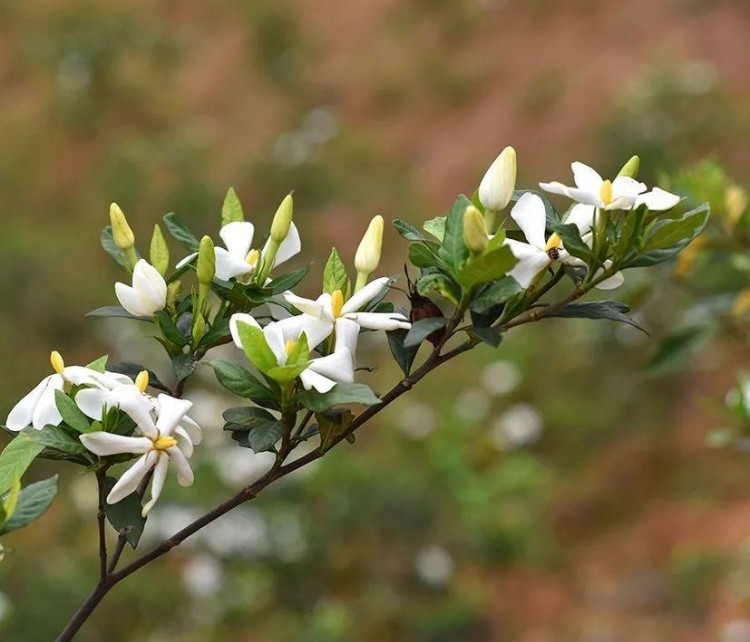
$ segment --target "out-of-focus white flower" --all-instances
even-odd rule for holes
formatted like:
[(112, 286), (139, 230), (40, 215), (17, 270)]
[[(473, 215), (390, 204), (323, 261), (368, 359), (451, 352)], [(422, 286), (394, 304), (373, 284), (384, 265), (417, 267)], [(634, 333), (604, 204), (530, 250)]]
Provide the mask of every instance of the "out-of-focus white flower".
[(490, 400), (485, 391), (479, 388), (469, 388), (462, 391), (457, 397), (455, 403), (455, 410), (457, 414), (467, 421), (480, 421), (486, 417), (489, 412), (490, 406)]
[(581, 162), (575, 162), (571, 165), (574, 175), (575, 187), (568, 187), (559, 182), (539, 183), (540, 187), (546, 191), (557, 194), (564, 195), (575, 201), (607, 210), (629, 210), (644, 204), (652, 211), (661, 211), (671, 209), (681, 200), (680, 196), (672, 194), (657, 187), (647, 192), (646, 185), (628, 176), (618, 176), (612, 181), (603, 179), (597, 171)]
[(132, 287), (119, 282), (115, 284), (115, 293), (123, 308), (132, 315), (140, 317), (151, 317), (157, 312), (165, 308), (167, 300), (167, 284), (159, 271), (144, 259), (140, 259), (135, 265), (132, 276)]
[(123, 380), (123, 376), (115, 373), (102, 373), (90, 368), (75, 366), (66, 367), (60, 353), (55, 351), (51, 353), (50, 361), (56, 373), (46, 377), (32, 390), (19, 401), (10, 412), (6, 420), (6, 426), (9, 430), (17, 432), (31, 425), (38, 431), (47, 425), (59, 425), (63, 420), (57, 408), (55, 394), (57, 390), (63, 391), (66, 383), (77, 386), (92, 386), (105, 389), (117, 385)]
[(453, 559), (446, 549), (441, 546), (435, 545), (431, 545), (421, 550), (417, 555), (415, 562), (415, 568), (419, 577), (424, 583), (434, 587), (441, 587), (448, 584), (454, 572), (454, 563)]
[(514, 362), (504, 360), (489, 363), (480, 373), (480, 381), (485, 390), (492, 395), (501, 395), (506, 394), (514, 390), (520, 382), (521, 376), (519, 369)]
[(142, 436), (124, 436), (101, 431), (81, 435), (80, 440), (88, 450), (99, 456), (107, 456), (121, 454), (135, 454), (140, 456), (135, 462), (120, 478), (107, 496), (107, 503), (112, 504), (117, 503), (135, 491), (147, 474), (153, 470), (153, 474), (150, 485), (150, 499), (143, 507), (142, 514), (146, 516), (158, 499), (163, 489), (170, 461), (176, 469), (178, 483), (184, 487), (193, 484), (193, 473), (188, 462), (184, 439), (182, 443), (172, 436), (192, 406), (191, 402), (159, 394), (158, 400), (158, 416), (156, 422), (152, 420), (147, 400), (140, 401), (142, 408), (130, 415), (136, 423)]
[(542, 415), (532, 404), (520, 403), (510, 407), (496, 419), (491, 429), (490, 436), (495, 445), (502, 450), (521, 447), (537, 441), (541, 435), (543, 427)]
[(424, 439), (434, 431), (436, 424), (436, 416), (434, 411), (430, 405), (420, 402), (407, 402), (401, 413), (398, 424), (403, 433), (414, 440)]
[(192, 558), (183, 566), (181, 575), (184, 586), (194, 599), (207, 599), (219, 593), (224, 585), (224, 573), (222, 564), (215, 556), (207, 554), (201, 554)]

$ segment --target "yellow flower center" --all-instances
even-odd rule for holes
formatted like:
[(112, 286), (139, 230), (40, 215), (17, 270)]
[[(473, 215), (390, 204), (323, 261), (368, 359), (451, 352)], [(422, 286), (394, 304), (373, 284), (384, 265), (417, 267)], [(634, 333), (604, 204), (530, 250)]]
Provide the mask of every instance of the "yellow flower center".
[(284, 350), (287, 357), (288, 357), (294, 349), (296, 345), (296, 341), (290, 339), (286, 342)]
[(335, 290), (331, 296), (331, 306), (333, 318), (339, 318), (343, 307), (344, 301), (343, 293), (339, 290)]
[(56, 373), (61, 374), (65, 367), (64, 361), (61, 355), (58, 351), (53, 351), (50, 356), (50, 361), (52, 366)]
[(245, 262), (252, 267), (256, 266), (260, 257), (260, 253), (257, 249), (253, 249), (246, 255)]
[(154, 449), (161, 451), (166, 450), (177, 445), (177, 441), (173, 437), (167, 436), (162, 436), (157, 439), (154, 443)]
[(135, 382), (136, 387), (141, 393), (145, 393), (149, 383), (149, 376), (148, 371), (144, 370), (137, 375)]
[(611, 204), (612, 200), (612, 182), (609, 180), (605, 180), (602, 184), (600, 191), (600, 198), (603, 204), (607, 205)]
[(559, 237), (557, 233), (553, 233), (549, 238), (546, 244), (545, 250), (548, 251), (554, 249), (559, 249), (562, 245), (562, 241), (560, 237)]

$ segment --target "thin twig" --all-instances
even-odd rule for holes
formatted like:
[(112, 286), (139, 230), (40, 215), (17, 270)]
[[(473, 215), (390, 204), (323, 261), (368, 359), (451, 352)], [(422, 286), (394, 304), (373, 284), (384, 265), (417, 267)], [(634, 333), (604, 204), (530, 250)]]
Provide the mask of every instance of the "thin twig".
[(98, 492), (98, 503), (97, 516), (99, 543), (100, 575), (100, 579), (104, 579), (107, 574), (107, 564), (106, 523), (105, 501), (104, 496), (105, 486), (106, 468), (101, 468), (96, 471), (96, 475)]

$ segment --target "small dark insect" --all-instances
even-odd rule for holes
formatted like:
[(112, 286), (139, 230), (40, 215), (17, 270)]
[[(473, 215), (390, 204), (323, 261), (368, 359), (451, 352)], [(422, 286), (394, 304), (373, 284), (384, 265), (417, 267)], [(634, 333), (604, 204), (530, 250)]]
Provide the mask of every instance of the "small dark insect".
[(547, 252), (548, 255), (551, 260), (555, 261), (559, 259), (560, 257), (560, 252), (558, 248), (555, 247), (551, 247)]
[[(409, 319), (411, 323), (424, 319), (437, 317), (443, 319), (444, 315), (437, 305), (428, 298), (419, 294), (414, 284), (410, 279), (406, 264), (404, 267), (408, 288), (407, 295), (411, 304)], [(445, 335), (445, 327), (436, 330), (427, 336), (427, 340), (435, 346), (438, 345)]]

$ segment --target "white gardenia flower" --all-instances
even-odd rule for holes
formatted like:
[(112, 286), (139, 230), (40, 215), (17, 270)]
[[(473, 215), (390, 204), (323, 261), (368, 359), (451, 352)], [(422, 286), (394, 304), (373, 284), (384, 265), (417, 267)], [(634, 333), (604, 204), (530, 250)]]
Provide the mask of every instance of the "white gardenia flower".
[[(178, 483), (183, 486), (190, 486), (195, 478), (188, 462), (188, 453), (183, 442), (175, 438), (174, 433), (184, 420), (187, 413), (192, 407), (192, 402), (175, 398), (162, 394), (157, 398), (158, 416), (155, 423), (149, 414), (138, 413), (137, 425), (142, 436), (124, 436), (101, 431), (81, 435), (80, 440), (89, 451), (101, 457), (120, 454), (135, 454), (140, 456), (120, 478), (114, 486), (105, 501), (110, 504), (115, 504), (136, 491), (139, 485), (149, 472), (153, 470), (150, 486), (150, 499), (143, 507), (141, 514), (145, 517), (157, 501), (163, 489), (170, 461), (176, 469)], [(143, 399), (143, 407), (146, 408), (147, 400)]]
[(592, 168), (580, 162), (573, 162), (571, 166), (576, 187), (569, 187), (557, 182), (539, 184), (542, 189), (551, 193), (563, 195), (577, 202), (607, 210), (629, 210), (645, 204), (650, 211), (660, 211), (672, 209), (682, 198), (657, 187), (647, 192), (647, 185), (627, 176), (617, 176), (613, 181), (605, 180)]
[[(315, 388), (318, 392), (324, 393), (330, 391), (338, 382), (352, 382), (354, 378), (354, 359), (359, 331), (359, 327), (354, 321), (341, 319), (337, 327), (335, 347), (332, 354), (310, 360), (308, 367), (299, 375), (305, 389)], [(312, 331), (309, 335), (305, 330), (305, 318), (301, 315), (270, 323), (262, 328), (251, 315), (244, 313), (233, 314), (230, 320), (230, 330), (235, 343), (239, 348), (243, 348), (238, 329), (238, 323), (245, 323), (262, 330), (267, 343), (276, 357), (278, 365), (282, 366), (286, 364), (288, 354), (302, 335), (305, 331), (310, 351), (318, 346), (331, 332), (321, 332), (322, 327), (313, 320), (307, 325)]]
[[(511, 249), (518, 262), (509, 273), (524, 289), (529, 287), (538, 275), (552, 265), (559, 262), (574, 266), (585, 266), (584, 262), (565, 251), (561, 238), (556, 234), (552, 234), (549, 238), (545, 238), (546, 216), (544, 204), (540, 196), (526, 192), (518, 201), (511, 211), (511, 216), (518, 225), (526, 239), (526, 243), (507, 238), (504, 243)], [(564, 223), (577, 225), (583, 241), (590, 244), (596, 211), (593, 206), (575, 205)], [(614, 289), (623, 283), (624, 277), (619, 272), (597, 285), (598, 289)], [(605, 266), (612, 264), (605, 261)]]
[[(267, 252), (270, 241), (270, 237), (260, 252), (256, 249), (251, 249), (254, 236), (254, 226), (251, 222), (243, 221), (234, 221), (222, 226), (219, 235), (227, 248), (215, 247), (216, 265), (216, 278), (223, 281), (227, 281), (231, 278), (236, 278), (252, 276), (259, 266), (261, 257)], [(292, 222), (287, 236), (279, 246), (271, 269), (288, 260), (300, 252), (301, 248), (301, 240), (296, 226)], [(184, 259), (177, 264), (178, 269), (196, 257), (198, 253), (194, 253)]]
[[(118, 408), (127, 414), (139, 427), (144, 424), (149, 426), (160, 413), (160, 397), (172, 398), (162, 394), (157, 399), (145, 393), (148, 383), (148, 371), (142, 371), (134, 381), (123, 375), (117, 385), (107, 389), (88, 388), (78, 392), (75, 399), (77, 405), (82, 412), (91, 419), (102, 421), (105, 410)], [(192, 454), (194, 447), (202, 442), (202, 432), (199, 425), (186, 414), (172, 432), (178, 440), (183, 451), (189, 458)]]
[(134, 267), (132, 277), (132, 287), (119, 282), (115, 284), (116, 295), (122, 306), (132, 315), (142, 317), (151, 317), (157, 312), (165, 308), (167, 299), (167, 284), (159, 271), (144, 259), (140, 259)]
[(393, 313), (359, 312), (363, 308), (384, 291), (389, 281), (388, 277), (382, 277), (369, 283), (345, 301), (341, 290), (336, 290), (332, 294), (323, 293), (315, 300), (299, 297), (290, 292), (283, 293), (285, 300), (302, 312), (303, 329), (308, 336), (329, 336), (335, 329), (337, 320), (344, 319), (354, 321), (361, 328), (379, 330), (409, 329), (411, 325), (403, 314)]
[(66, 367), (62, 358), (58, 352), (52, 352), (50, 360), (56, 373), (45, 378), (16, 404), (7, 417), (6, 426), (9, 430), (17, 432), (31, 425), (39, 431), (47, 425), (58, 425), (63, 421), (56, 404), (55, 390), (63, 391), (66, 383), (78, 386), (89, 386), (105, 389), (115, 386), (122, 381), (123, 375), (108, 372), (102, 373), (87, 367), (75, 366)]
[(503, 210), (511, 200), (515, 186), (517, 169), (517, 162), (515, 149), (509, 146), (502, 151), (486, 172), (478, 189), (478, 198), (485, 209), (495, 211)]

